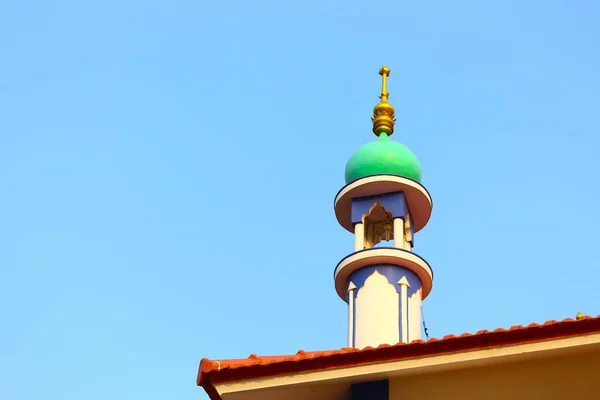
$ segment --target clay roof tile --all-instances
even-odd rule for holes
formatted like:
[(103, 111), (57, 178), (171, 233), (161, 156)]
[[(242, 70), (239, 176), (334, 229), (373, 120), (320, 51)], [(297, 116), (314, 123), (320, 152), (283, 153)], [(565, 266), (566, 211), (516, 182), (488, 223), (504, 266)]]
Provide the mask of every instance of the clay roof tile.
[(459, 336), (447, 335), (440, 339), (432, 338), (426, 341), (416, 340), (408, 344), (402, 342), (392, 345), (384, 344), (375, 348), (370, 346), (363, 349), (343, 348), (339, 350), (310, 352), (299, 350), (296, 354), (287, 356), (258, 356), (252, 353), (247, 359), (213, 360), (203, 358), (200, 363), (197, 384), (204, 387), (212, 400), (221, 400), (213, 384), (324, 369), (345, 367), (371, 363), (391, 361), (423, 356), (428, 356), (450, 352), (466, 351), (487, 346), (501, 346), (594, 333), (600, 333), (600, 316), (595, 317), (584, 316), (576, 320), (569, 318), (558, 322), (553, 320), (547, 321), (543, 324), (532, 323), (524, 327), (520, 325), (513, 326), (509, 329), (498, 328), (493, 331), (481, 330), (474, 334), (464, 333)]

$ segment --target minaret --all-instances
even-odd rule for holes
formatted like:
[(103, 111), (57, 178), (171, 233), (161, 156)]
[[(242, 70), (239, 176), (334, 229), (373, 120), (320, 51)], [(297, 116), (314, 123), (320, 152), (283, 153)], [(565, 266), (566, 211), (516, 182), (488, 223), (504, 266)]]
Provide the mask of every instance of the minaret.
[(391, 71), (384, 65), (379, 72), (382, 77), (382, 90), (379, 103), (375, 106), (372, 120), (374, 133), (379, 138), (360, 147), (347, 162), (345, 173), (346, 185), (336, 195), (334, 204), (337, 220), (344, 228), (355, 235), (354, 252), (342, 259), (335, 268), (334, 275), (336, 291), (341, 298), (348, 303), (348, 346), (358, 348), (403, 342), (408, 343), (421, 337), (421, 304), (432, 289), (432, 270), (425, 260), (413, 252), (414, 234), (424, 228), (430, 217), (432, 209), (432, 200), (427, 190), (421, 184), (421, 170), (417, 157), (405, 146), (389, 138), (394, 132), (394, 107), (388, 103), (387, 79)]

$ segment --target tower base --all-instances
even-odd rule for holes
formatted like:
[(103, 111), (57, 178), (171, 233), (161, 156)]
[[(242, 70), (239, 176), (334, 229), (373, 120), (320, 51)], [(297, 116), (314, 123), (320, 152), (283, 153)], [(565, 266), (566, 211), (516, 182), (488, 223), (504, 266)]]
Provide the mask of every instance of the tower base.
[(421, 338), (421, 302), (430, 292), (432, 285), (432, 272), (427, 262), (412, 252), (396, 248), (371, 248), (351, 254), (339, 263), (335, 271), (336, 289), (341, 298), (348, 303), (348, 346), (357, 348), (374, 347), (384, 344), (408, 343)]

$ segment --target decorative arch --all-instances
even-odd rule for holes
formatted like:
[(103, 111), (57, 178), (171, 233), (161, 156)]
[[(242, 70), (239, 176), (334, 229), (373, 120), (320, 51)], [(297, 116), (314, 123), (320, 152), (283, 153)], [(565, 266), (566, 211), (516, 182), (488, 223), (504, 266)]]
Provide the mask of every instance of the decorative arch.
[(371, 248), (378, 244), (382, 240), (389, 241), (393, 239), (394, 232), (393, 231), (393, 221), (392, 212), (386, 209), (379, 201), (376, 201), (363, 216), (362, 221), (364, 225), (365, 243), (365, 248)]
[(397, 344), (400, 340), (400, 323), (399, 296), (394, 285), (389, 283), (388, 278), (375, 269), (365, 281), (363, 286), (359, 288), (356, 296), (355, 311), (355, 342), (354, 347), (359, 348), (363, 348), (374, 343)]

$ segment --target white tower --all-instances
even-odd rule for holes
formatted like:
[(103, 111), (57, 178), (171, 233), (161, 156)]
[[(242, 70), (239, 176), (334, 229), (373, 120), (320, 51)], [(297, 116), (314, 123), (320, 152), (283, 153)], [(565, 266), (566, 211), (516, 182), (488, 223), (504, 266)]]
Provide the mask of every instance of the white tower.
[[(334, 203), (337, 220), (346, 229), (355, 235), (355, 251), (339, 262), (334, 273), (336, 291), (341, 298), (348, 303), (348, 346), (358, 348), (403, 342), (408, 343), (421, 337), (421, 303), (431, 291), (433, 277), (431, 268), (425, 260), (413, 252), (414, 234), (426, 226), (431, 214), (432, 201), (428, 191), (420, 184), (421, 174), (420, 166), (414, 154), (405, 146), (389, 138), (394, 130), (394, 107), (388, 103), (387, 81), (390, 71), (385, 65), (379, 72), (382, 77), (381, 102), (374, 107), (373, 132), (379, 137), (375, 141), (365, 144), (354, 153), (346, 165), (346, 185), (336, 195)], [(389, 241), (390, 247), (381, 247), (382, 241)]]

